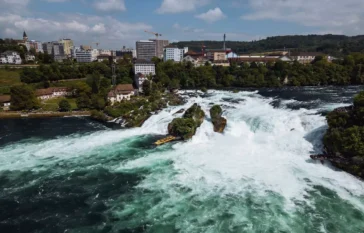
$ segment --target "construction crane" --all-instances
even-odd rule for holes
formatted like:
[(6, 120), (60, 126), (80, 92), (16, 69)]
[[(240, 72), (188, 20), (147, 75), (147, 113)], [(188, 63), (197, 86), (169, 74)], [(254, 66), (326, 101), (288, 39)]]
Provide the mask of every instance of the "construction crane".
[(146, 32), (146, 33), (155, 35), (157, 40), (158, 40), (159, 37), (163, 35), (158, 33), (145, 30), (144, 32)]
[(98, 42), (93, 42), (93, 44), (96, 44), (97, 49), (100, 43)]

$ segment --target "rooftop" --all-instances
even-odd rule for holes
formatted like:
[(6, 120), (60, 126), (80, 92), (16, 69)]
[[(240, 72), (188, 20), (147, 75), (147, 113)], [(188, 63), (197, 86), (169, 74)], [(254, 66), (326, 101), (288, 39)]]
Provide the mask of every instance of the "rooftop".
[(10, 102), (11, 98), (11, 96), (9, 95), (0, 95), (0, 103), (3, 103)]

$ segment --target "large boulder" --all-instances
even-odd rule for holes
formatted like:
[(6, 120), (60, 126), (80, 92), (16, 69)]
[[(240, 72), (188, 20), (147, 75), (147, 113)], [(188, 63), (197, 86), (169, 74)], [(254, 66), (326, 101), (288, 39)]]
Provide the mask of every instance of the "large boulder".
[(221, 133), (224, 132), (225, 129), (227, 124), (227, 120), (223, 117), (222, 116), (222, 108), (218, 105), (214, 105), (210, 110), (211, 119), (214, 127), (214, 131), (217, 132)]
[(196, 104), (195, 104), (187, 110), (183, 116), (183, 118), (176, 118), (168, 125), (168, 129), (169, 135), (180, 138), (184, 140), (187, 140), (191, 138), (195, 135), (197, 129), (203, 122), (205, 115), (205, 114), (201, 108), (201, 107)]

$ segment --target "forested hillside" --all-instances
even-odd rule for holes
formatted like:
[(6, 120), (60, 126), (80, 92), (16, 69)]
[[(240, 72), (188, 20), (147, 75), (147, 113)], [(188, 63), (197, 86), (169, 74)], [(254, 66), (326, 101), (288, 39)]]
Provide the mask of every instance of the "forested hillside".
[[(239, 41), (227, 41), (226, 46), (232, 49), (239, 54), (265, 52), (267, 51), (289, 49), (292, 51), (307, 51), (312, 52), (314, 51), (326, 53), (335, 56), (342, 56), (354, 52), (364, 52), (364, 35), (350, 37), (342, 35), (298, 35), (296, 36), (283, 36), (269, 37), (263, 40), (247, 42)], [(194, 51), (201, 51), (202, 44), (208, 49), (215, 49), (223, 47), (223, 41), (181, 41), (177, 43), (174, 43), (180, 47), (188, 47)]]

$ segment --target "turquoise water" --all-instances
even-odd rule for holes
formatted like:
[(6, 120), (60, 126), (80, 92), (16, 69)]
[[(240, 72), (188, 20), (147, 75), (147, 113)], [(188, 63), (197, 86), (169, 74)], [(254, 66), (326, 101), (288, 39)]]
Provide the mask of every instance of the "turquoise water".
[[(151, 145), (157, 137), (167, 133), (167, 126), (181, 107), (171, 107), (152, 117), (139, 129), (111, 130), (85, 119), (58, 119), (50, 123), (43, 123), (42, 127), (52, 129), (52, 125), (57, 125), (50, 134), (29, 129), (40, 124), (26, 123), (23, 135), (14, 137), (10, 130), (0, 139), (8, 142), (0, 144), (0, 232), (189, 232), (344, 232), (364, 232), (364, 183), (355, 177), (326, 165), (313, 162), (308, 158), (311, 153), (320, 151), (322, 147), (320, 140), (326, 128), (323, 112), (349, 103), (351, 96), (340, 102), (340, 93), (335, 89), (324, 92), (309, 89), (285, 98), (272, 94), (253, 92), (236, 93), (217, 91), (201, 96), (191, 92), (184, 109), (197, 102), (206, 112), (214, 104), (221, 104), (229, 124), (224, 134), (214, 133), (208, 114), (204, 122), (193, 139), (189, 141), (169, 144), (157, 148)], [(313, 100), (315, 104), (311, 109), (305, 106)], [(302, 97), (305, 93), (313, 98)]]

